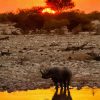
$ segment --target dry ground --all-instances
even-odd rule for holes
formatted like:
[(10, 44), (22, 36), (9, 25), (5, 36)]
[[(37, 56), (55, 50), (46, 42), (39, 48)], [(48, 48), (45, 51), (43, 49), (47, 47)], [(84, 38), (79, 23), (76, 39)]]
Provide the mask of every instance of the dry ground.
[[(99, 56), (100, 52), (100, 35), (51, 35), (40, 34), (36, 34), (34, 35), (7, 35), (0, 35), (0, 84), (0, 89), (1, 91), (8, 90), (9, 92), (17, 90), (24, 90), (40, 88), (46, 88), (53, 85), (52, 81), (50, 80), (45, 80), (41, 78), (41, 75), (39, 70), (41, 66), (42, 65), (46, 67), (51, 67), (58, 66), (60, 67), (65, 66), (71, 69), (73, 76), (71, 85), (73, 86), (77, 86), (79, 88), (82, 86), (87, 85), (92, 87), (95, 86), (100, 87), (100, 61), (93, 60), (93, 57), (87, 54), (92, 52), (98, 54)], [(85, 44), (83, 43), (87, 43), (83, 48), (75, 51), (71, 50), (67, 51), (66, 48), (72, 47), (76, 47)]]

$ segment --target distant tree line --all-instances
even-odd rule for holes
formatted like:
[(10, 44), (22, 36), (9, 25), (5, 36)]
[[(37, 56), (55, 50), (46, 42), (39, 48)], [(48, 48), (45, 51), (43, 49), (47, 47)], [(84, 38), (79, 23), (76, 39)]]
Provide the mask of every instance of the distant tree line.
[(49, 30), (47, 31), (54, 29), (60, 28), (64, 26), (67, 26), (70, 31), (72, 31), (76, 29), (80, 30), (81, 31), (91, 31), (93, 28), (91, 22), (93, 20), (100, 20), (100, 12), (95, 12), (97, 11), (87, 14), (85, 14), (85, 13), (78, 10), (75, 10), (67, 12), (63, 12), (56, 14), (52, 15), (54, 14), (47, 14), (49, 13), (42, 14), (41, 12), (42, 8), (38, 8), (40, 9), (29, 9), (19, 10), (18, 13), (15, 14), (11, 12), (9, 13), (0, 14), (0, 23), (8, 22), (12, 22), (17, 24), (15, 26), (22, 29), (22, 30), (26, 31), (40, 29), (38, 30), (42, 29)]

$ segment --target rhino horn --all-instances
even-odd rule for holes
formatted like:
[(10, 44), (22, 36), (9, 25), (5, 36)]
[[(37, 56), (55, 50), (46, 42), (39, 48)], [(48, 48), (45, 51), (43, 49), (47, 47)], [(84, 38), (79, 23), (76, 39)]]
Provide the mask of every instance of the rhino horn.
[(41, 74), (44, 74), (45, 72), (45, 70), (44, 72), (41, 68), (40, 70)]

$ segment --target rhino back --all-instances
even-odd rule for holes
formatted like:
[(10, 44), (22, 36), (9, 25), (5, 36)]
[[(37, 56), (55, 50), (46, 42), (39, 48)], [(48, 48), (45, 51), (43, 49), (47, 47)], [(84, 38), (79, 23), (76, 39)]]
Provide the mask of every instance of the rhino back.
[(55, 81), (65, 81), (69, 80), (70, 81), (72, 74), (70, 70), (65, 67), (53, 67), (55, 68), (51, 68), (50, 71), (52, 75), (52, 77), (51, 78)]

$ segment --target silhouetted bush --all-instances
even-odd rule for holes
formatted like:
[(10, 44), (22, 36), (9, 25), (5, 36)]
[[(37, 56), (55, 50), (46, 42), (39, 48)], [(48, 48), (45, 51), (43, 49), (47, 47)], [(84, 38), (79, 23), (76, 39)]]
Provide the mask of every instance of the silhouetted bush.
[(72, 29), (72, 33), (75, 34), (77, 34), (82, 31), (82, 26), (80, 24), (78, 25)]
[(10, 12), (8, 13), (6, 13), (0, 14), (0, 21), (1, 23), (8, 22), (14, 22), (14, 21), (16, 18), (14, 13)]
[(85, 13), (77, 11), (71, 11), (73, 12), (68, 12), (67, 14), (67, 18), (69, 22), (68, 29), (71, 30), (72, 30), (78, 26), (81, 26), (81, 30), (84, 31), (90, 31), (92, 28), (91, 21), (87, 16)]
[(33, 30), (37, 28), (40, 29), (43, 27), (44, 23), (44, 19), (41, 15), (37, 14), (29, 14), (31, 15), (27, 15), (23, 16), (23, 15), (17, 17), (16, 24), (17, 22), (16, 27), (18, 27), (24, 30)]
[(86, 15), (92, 20), (100, 20), (100, 12), (96, 11), (92, 12)]
[(3, 13), (5, 14), (0, 14), (0, 21), (1, 23), (6, 22), (8, 22), (8, 18), (7, 14)]
[(26, 30), (28, 33), (29, 30), (33, 30), (37, 28), (40, 29), (43, 27), (44, 23), (44, 19), (42, 15), (38, 13), (34, 12), (31, 12), (34, 10), (19, 10), (19, 11), (15, 16), (15, 18), (13, 18), (13, 22), (17, 23), (16, 24), (15, 27), (21, 28), (24, 32), (24, 34)]
[(60, 28), (63, 26), (67, 26), (68, 22), (68, 20), (67, 19), (55, 20), (57, 19), (54, 19), (46, 21), (44, 25), (44, 29), (49, 30)]

